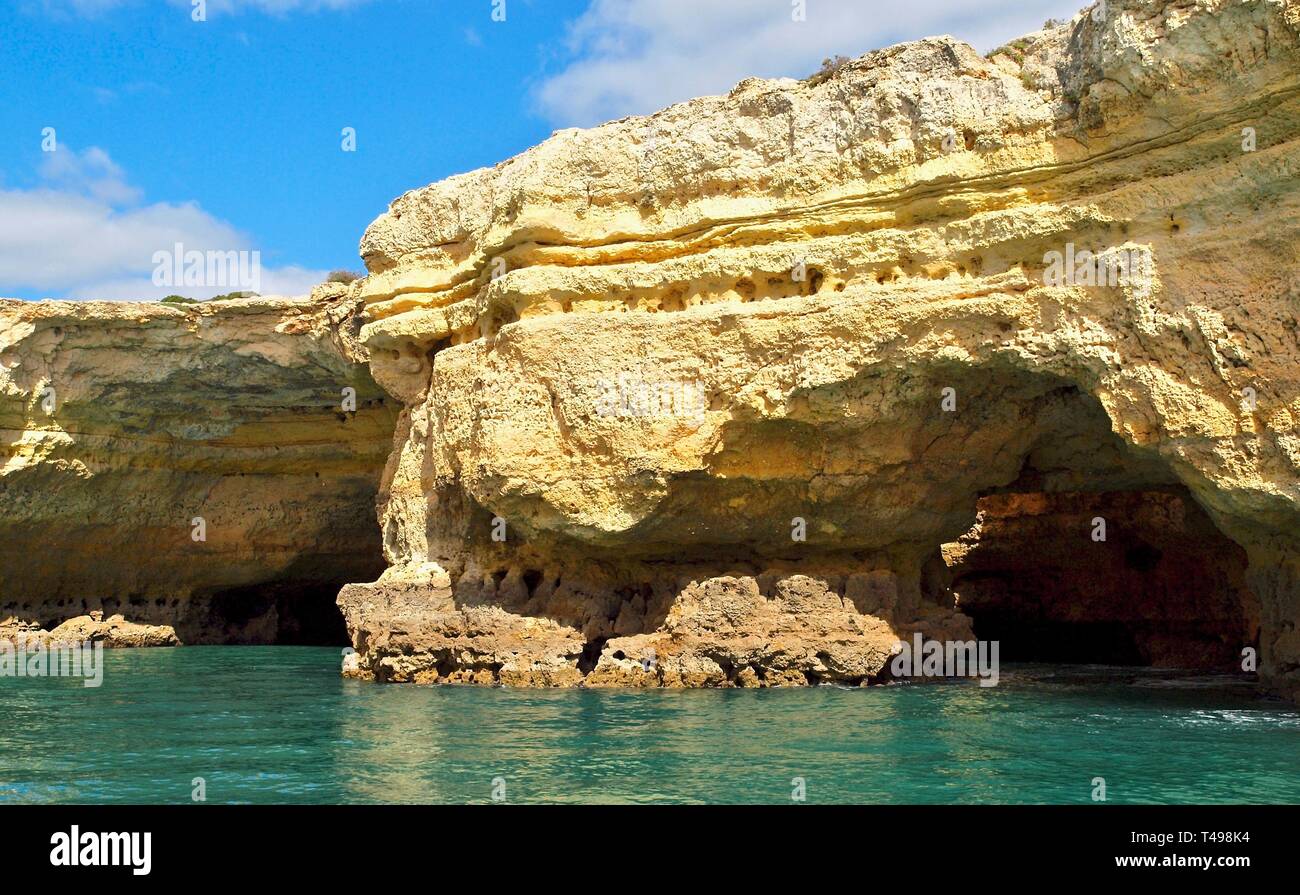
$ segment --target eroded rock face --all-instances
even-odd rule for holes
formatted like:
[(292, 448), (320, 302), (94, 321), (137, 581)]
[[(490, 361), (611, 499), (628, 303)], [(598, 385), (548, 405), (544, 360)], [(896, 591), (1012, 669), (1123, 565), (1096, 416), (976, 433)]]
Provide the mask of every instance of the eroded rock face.
[(388, 681), (495, 683), (536, 686), (651, 686), (694, 687), (803, 685), (830, 682), (865, 684), (879, 678), (903, 628), (937, 639), (970, 639), (969, 620), (951, 607), (926, 600), (890, 569), (846, 572), (832, 568), (772, 568), (760, 573), (740, 568), (720, 575), (715, 564), (661, 568), (612, 563), (497, 572), (468, 568), (455, 586), (437, 563), (387, 576), (375, 584), (346, 586), (339, 598), (362, 659), (348, 674)]
[(980, 635), (1006, 644), (1003, 661), (1098, 662), (1233, 672), (1240, 669), (1242, 646), (1258, 646), (1259, 604), (1246, 582), (1246, 551), (1222, 535), (1184, 490), (1175, 489), (1139, 492), (1015, 492), (994, 494), (980, 500), (977, 526), (944, 552), (953, 573), (952, 587), (961, 611), (972, 618)]
[[(352, 673), (392, 680), (455, 679), (565, 685), (576, 682), (674, 685), (869, 680), (882, 669), (884, 643), (920, 627), (963, 629), (939, 549), (972, 528), (980, 498), (1017, 484), (1040, 493), (1183, 491), (1247, 557), (1244, 587), (1259, 601), (1261, 673), (1280, 690), (1300, 685), (1300, 374), (1300, 264), (1300, 5), (1294, 0), (1114, 1), (986, 58), (945, 37), (869, 53), (819, 83), (747, 80), (730, 92), (586, 131), (566, 130), (512, 160), (405, 194), (367, 231), (361, 247), (371, 273), (361, 288), (374, 378), (404, 403), (379, 502), (388, 570), (376, 584), (346, 587), (339, 598), (359, 653)], [(868, 606), (849, 595), (855, 575), (877, 575)], [(1251, 636), (1249, 618), (1224, 633), (1223, 650)], [(1042, 537), (1090, 537), (1064, 524), (1044, 528)]]
[(102, 611), (95, 610), (89, 614), (68, 619), (51, 631), (47, 631), (32, 623), (10, 618), (0, 622), (0, 641), (31, 645), (67, 645), (91, 642), (101, 644), (106, 648), (168, 647), (182, 645), (171, 625), (146, 625), (129, 622), (121, 613), (104, 619)]
[[(344, 291), (308, 299), (255, 299), (175, 307), (161, 304), (0, 301), (0, 614), (48, 629), (95, 610), (136, 623), (171, 626), (183, 642), (337, 642), (342, 633), (332, 601), (340, 583), (382, 572), (373, 506), (380, 472), (389, 451), (396, 411), (369, 375)], [(344, 410), (344, 389), (355, 389), (355, 410)]]

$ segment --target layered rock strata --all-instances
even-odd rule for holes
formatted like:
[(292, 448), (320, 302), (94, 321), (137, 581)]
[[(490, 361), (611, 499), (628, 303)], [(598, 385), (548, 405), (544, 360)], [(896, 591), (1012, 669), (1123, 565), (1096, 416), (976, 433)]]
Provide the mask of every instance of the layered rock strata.
[(382, 571), (373, 511), (379, 474), (391, 447), (396, 410), (368, 373), (350, 299), (327, 291), (311, 299), (253, 299), (184, 306), (132, 303), (0, 301), (0, 617), (44, 629), (92, 612), (125, 616), (124, 622), (173, 626), (171, 637), (125, 637), (121, 642), (342, 642), (343, 631), (332, 602), (340, 584)]
[[(403, 404), (378, 503), (387, 570), (375, 583), (347, 586), (338, 597), (358, 652), (349, 673), (374, 679), (671, 686), (869, 682), (885, 675), (889, 645), (917, 629), (938, 637), (969, 636), (960, 600), (985, 601), (971, 577), (997, 549), (956, 549), (984, 509), (983, 531), (1078, 564), (1061, 600), (1123, 585), (1124, 556), (1140, 556), (1172, 493), (1190, 527), (1170, 534), (1174, 553), (1190, 554), (1203, 533), (1210, 581), (1232, 592), (1203, 605), (1178, 593), (1205, 583), (1178, 577), (1147, 589), (1151, 600), (1181, 600), (1200, 621), (1162, 645), (1143, 632), (1144, 660), (1212, 665), (1257, 649), (1262, 677), (1282, 691), (1300, 688), (1300, 264), (1300, 4), (1293, 0), (1114, 0), (983, 57), (958, 40), (935, 38), (874, 52), (812, 81), (746, 80), (729, 93), (587, 130), (565, 130), (514, 159), (402, 195), (366, 232), (361, 246), (370, 274), (359, 288), (373, 377)], [(1012, 519), (1033, 506), (1053, 516), (1051, 525)], [(1106, 540), (1093, 539), (1095, 517), (1111, 517)], [(1176, 622), (1180, 609), (1164, 606), (1148, 618)]]

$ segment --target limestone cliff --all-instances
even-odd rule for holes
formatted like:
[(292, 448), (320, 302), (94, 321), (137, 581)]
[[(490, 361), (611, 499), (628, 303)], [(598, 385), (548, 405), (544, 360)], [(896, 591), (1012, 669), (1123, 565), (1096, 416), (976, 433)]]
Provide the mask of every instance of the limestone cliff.
[(381, 571), (373, 505), (380, 470), (390, 449), (396, 409), (367, 373), (364, 350), (357, 344), (352, 304), (341, 294), (313, 299), (253, 299), (184, 306), (158, 304), (0, 301), (0, 618), (48, 628), (91, 612), (123, 615), (128, 622), (174, 626), (150, 640), (117, 623), (106, 639), (125, 642), (216, 642), (335, 641), (341, 634), (331, 599), (341, 583)]
[[(531, 684), (750, 685), (876, 680), (897, 635), (959, 636), (1025, 603), (1006, 583), (1039, 570), (1040, 627), (1002, 630), (1048, 638), (1092, 604), (1140, 659), (1218, 667), (1257, 647), (1266, 680), (1284, 690), (1300, 687), (1300, 262), (1300, 3), (1295, 0), (1113, 0), (983, 58), (963, 42), (941, 37), (872, 52), (817, 80), (746, 80), (729, 93), (583, 131), (565, 130), (512, 160), (404, 194), (367, 230), (361, 246), (370, 274), (359, 288), (374, 379), (404, 405), (379, 495), (386, 572), (376, 583), (347, 586), (338, 597), (358, 652), (349, 673), (386, 680), (464, 680)], [(1162, 603), (1148, 612), (1120, 611), (1104, 584)]]

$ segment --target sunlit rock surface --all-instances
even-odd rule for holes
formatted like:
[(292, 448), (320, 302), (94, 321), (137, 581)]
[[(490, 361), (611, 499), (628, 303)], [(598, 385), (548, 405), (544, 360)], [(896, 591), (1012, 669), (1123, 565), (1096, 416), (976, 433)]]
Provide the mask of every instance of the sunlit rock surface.
[[(348, 299), (338, 290), (312, 299), (252, 299), (193, 305), (0, 301), (0, 616), (48, 629), (95, 610), (130, 622), (172, 626), (183, 642), (341, 642), (343, 634), (332, 600), (340, 583), (382, 571), (373, 505), (380, 472), (390, 448), (396, 409), (368, 375)], [(344, 389), (355, 390), (355, 410), (344, 410)]]
[[(982, 497), (1028, 494), (1057, 514), (1049, 525), (1016, 524), (1013, 497), (998, 525), (1016, 549), (1076, 563), (1065, 595), (1105, 590), (1078, 577), (1128, 567), (1159, 494), (1173, 494), (1208, 521), (1171, 534), (1178, 554), (1205, 532), (1208, 578), (1147, 588), (1150, 599), (1172, 599), (1182, 585), (1231, 588), (1205, 599), (1189, 636), (1173, 606), (1140, 617), (1171, 622), (1168, 642), (1139, 637), (1147, 661), (1219, 666), (1257, 649), (1262, 677), (1283, 691), (1300, 686), (1300, 263), (1300, 2), (1118, 0), (985, 56), (948, 37), (875, 51), (814, 82), (747, 80), (730, 92), (587, 130), (566, 130), (514, 159), (400, 196), (361, 242), (370, 274), (358, 289), (374, 379), (403, 404), (379, 499), (386, 571), (376, 583), (349, 585), (339, 596), (358, 655), (348, 673), (385, 680), (691, 686), (870, 682), (881, 677), (897, 636), (970, 636), (961, 598), (982, 599), (972, 575), (998, 551), (971, 547)], [(1094, 538), (1094, 516), (1109, 517), (1105, 540)]]

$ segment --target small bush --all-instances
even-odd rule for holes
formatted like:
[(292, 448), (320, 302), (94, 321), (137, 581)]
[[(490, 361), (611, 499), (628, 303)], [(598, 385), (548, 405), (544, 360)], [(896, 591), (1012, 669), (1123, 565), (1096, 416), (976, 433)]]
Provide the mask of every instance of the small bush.
[(1020, 37), (988, 53), (985, 58), (990, 60), (999, 55), (1005, 55), (1014, 61), (1017, 65), (1022, 64), (1025, 58), (1027, 49), (1031, 43), (1027, 37)]
[(843, 55), (837, 55), (824, 59), (818, 72), (804, 79), (804, 83), (815, 86), (830, 79), (852, 60), (848, 57)]
[(174, 294), (167, 296), (160, 300), (161, 303), (186, 304), (198, 303), (198, 300), (183, 296)]
[(215, 296), (208, 300), (213, 302), (220, 301), (256, 297), (259, 293), (252, 291), (238, 291)]
[(330, 271), (326, 279), (326, 283), (335, 283), (350, 284), (362, 278), (362, 274), (343, 269)]

